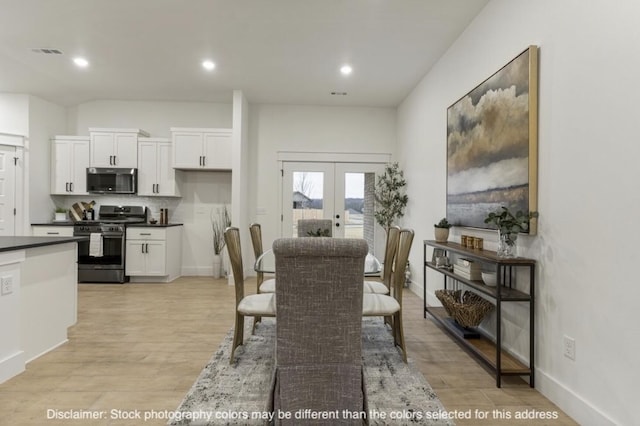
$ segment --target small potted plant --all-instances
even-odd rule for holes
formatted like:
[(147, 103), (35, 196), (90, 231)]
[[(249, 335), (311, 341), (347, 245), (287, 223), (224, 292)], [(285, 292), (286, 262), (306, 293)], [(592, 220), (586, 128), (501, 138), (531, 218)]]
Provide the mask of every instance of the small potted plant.
[(66, 221), (67, 219), (67, 211), (65, 208), (61, 207), (56, 207), (54, 213), (54, 221), (60, 222), (62, 221)]
[(530, 220), (539, 216), (538, 212), (528, 212), (518, 211), (514, 214), (508, 208), (503, 206), (500, 211), (490, 212), (485, 219), (484, 223), (496, 225), (499, 233), (499, 237), (497, 254), (501, 257), (517, 257), (517, 252), (516, 242), (519, 233), (528, 231)]
[(434, 224), (434, 228), (435, 240), (438, 242), (447, 242), (449, 234), (449, 230), (452, 226), (446, 218), (442, 218), (437, 224)]

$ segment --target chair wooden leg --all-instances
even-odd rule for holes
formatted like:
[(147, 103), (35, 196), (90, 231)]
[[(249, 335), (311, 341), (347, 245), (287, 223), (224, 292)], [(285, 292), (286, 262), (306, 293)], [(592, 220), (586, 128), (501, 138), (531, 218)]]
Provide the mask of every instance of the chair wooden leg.
[(234, 336), (231, 353), (230, 360), (230, 364), (233, 364), (234, 358), (235, 349), (239, 346), (243, 344), (244, 319), (244, 316), (238, 313), (236, 313)]
[(399, 346), (402, 350), (403, 358), (404, 362), (407, 363), (407, 356), (403, 330), (402, 317), (401, 310), (394, 315), (394, 338), (395, 344)]

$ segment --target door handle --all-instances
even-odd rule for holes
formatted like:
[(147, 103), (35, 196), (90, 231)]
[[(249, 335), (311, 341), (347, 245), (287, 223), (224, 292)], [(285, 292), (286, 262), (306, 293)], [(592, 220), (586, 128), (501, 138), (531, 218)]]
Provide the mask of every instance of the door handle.
[(203, 158), (202, 165), (205, 166), (206, 166), (206, 156), (201, 157)]
[(113, 157), (113, 164), (114, 166), (117, 165), (117, 159), (115, 154)]
[(73, 192), (73, 182), (70, 182), (69, 186), (70, 184), (70, 192)]
[(340, 227), (340, 223), (336, 222), (335, 226), (338, 227)]
[(340, 215), (338, 214), (334, 217), (337, 219), (341, 218), (340, 217)]
[(66, 182), (65, 185), (65, 192), (69, 192), (69, 182)]
[(148, 255), (149, 252), (148, 251), (148, 243), (146, 243), (145, 246), (145, 251)]

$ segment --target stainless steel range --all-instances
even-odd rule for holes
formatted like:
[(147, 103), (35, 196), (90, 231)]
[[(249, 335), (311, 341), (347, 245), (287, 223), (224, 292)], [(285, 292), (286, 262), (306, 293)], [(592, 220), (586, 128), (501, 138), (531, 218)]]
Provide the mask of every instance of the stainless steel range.
[(97, 220), (82, 220), (74, 223), (74, 236), (88, 236), (90, 241), (78, 242), (78, 282), (110, 283), (123, 283), (129, 280), (125, 275), (125, 265), (126, 253), (125, 248), (126, 226), (129, 224), (142, 223), (146, 222), (147, 216), (146, 206), (122, 206), (104, 205), (100, 207)]

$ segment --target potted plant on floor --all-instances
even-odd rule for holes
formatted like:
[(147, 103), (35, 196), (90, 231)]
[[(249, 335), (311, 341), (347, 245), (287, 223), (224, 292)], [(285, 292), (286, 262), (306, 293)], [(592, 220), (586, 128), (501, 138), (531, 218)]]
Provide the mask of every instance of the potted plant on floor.
[(452, 226), (445, 217), (436, 224), (434, 224), (434, 228), (435, 240), (438, 242), (447, 242), (449, 234), (449, 230)]
[(530, 220), (539, 216), (538, 212), (528, 212), (518, 211), (514, 214), (508, 208), (503, 206), (500, 211), (490, 212), (485, 219), (483, 223), (496, 225), (499, 235), (497, 256), (509, 258), (517, 256), (517, 248), (516, 243), (519, 233), (528, 231)]
[(230, 217), (226, 205), (221, 208), (218, 208), (215, 216), (212, 209), (211, 219), (213, 239), (212, 238), (214, 252), (213, 259), (213, 271), (212, 275), (214, 279), (220, 278), (222, 273), (222, 253), (225, 246), (224, 233), (225, 229), (231, 225)]
[(399, 167), (398, 162), (385, 165), (385, 173), (377, 178), (374, 195), (375, 197), (376, 207), (374, 214), (376, 221), (386, 230), (393, 225), (395, 220), (403, 216), (408, 201), (408, 197), (405, 193), (406, 180), (404, 179), (403, 172)]

